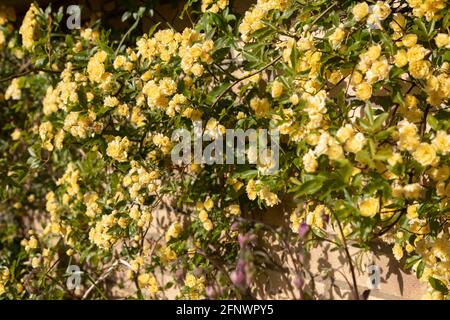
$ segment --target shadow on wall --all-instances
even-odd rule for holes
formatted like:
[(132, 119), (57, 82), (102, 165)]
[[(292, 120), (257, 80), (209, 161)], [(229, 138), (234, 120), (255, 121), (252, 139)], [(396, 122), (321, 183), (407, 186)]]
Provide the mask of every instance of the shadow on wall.
[[(309, 253), (304, 250), (298, 236), (292, 233), (289, 227), (289, 217), (295, 206), (292, 199), (287, 199), (283, 204), (266, 211), (247, 213), (242, 218), (262, 225), (258, 235), (259, 242), (255, 249), (255, 263), (259, 264), (261, 271), (256, 275), (254, 292), (257, 298), (288, 299), (298, 299), (302, 297), (320, 299), (353, 299), (353, 283), (348, 261), (344, 250), (325, 240), (317, 244)], [(376, 241), (371, 246), (370, 252), (365, 252), (350, 246), (349, 250), (355, 269), (359, 295), (363, 299), (419, 299), (425, 291), (426, 285), (420, 282), (415, 275), (402, 270), (402, 261), (397, 261), (393, 256), (391, 246), (381, 241)], [(367, 269), (368, 265), (376, 265), (379, 271), (379, 287), (369, 291), (370, 276)], [(296, 275), (303, 273), (303, 293), (298, 288), (299, 280)]]

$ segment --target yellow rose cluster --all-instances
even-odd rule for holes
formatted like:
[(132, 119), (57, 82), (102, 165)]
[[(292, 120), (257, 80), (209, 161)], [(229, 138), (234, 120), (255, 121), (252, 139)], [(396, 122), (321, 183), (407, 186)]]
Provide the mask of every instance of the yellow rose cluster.
[(109, 86), (111, 81), (112, 75), (111, 73), (105, 71), (105, 64), (107, 57), (107, 53), (101, 50), (94, 54), (90, 59), (87, 66), (87, 71), (89, 80), (94, 83), (100, 83), (100, 87), (103, 89), (107, 89)]
[(301, 207), (296, 208), (290, 215), (290, 227), (293, 232), (297, 233), (302, 223), (304, 223), (314, 229), (325, 229), (326, 221), (329, 217), (331, 213), (330, 209), (321, 204), (318, 205), (313, 202), (305, 204)]
[(37, 23), (36, 16), (39, 11), (39, 9), (33, 2), (26, 14), (19, 31), (22, 37), (22, 42), (24, 47), (29, 50), (33, 49), (35, 39), (35, 35), (37, 28)]
[(252, 179), (251, 181), (250, 179), (246, 187), (246, 189), (247, 195), (250, 200), (255, 200), (256, 198), (257, 197), (263, 201), (267, 206), (271, 207), (279, 203), (281, 201), (280, 200), (276, 194), (270, 191), (270, 189), (259, 181), (258, 180), (256, 181)]
[(440, 18), (439, 14), (445, 7), (446, 9), (446, 4), (444, 0), (407, 0), (408, 5), (413, 9), (412, 11), (415, 16), (420, 17), (425, 17), (429, 21), (435, 18)]
[(213, 226), (213, 224), (211, 220), (208, 215), (208, 211), (209, 213), (214, 207), (214, 202), (209, 196), (203, 203), (201, 202), (197, 202), (196, 207), (198, 211), (198, 217), (202, 224), (204, 228), (208, 231), (212, 230)]
[(127, 160), (128, 154), (128, 150), (131, 145), (131, 142), (127, 139), (129, 138), (125, 137), (115, 136), (108, 144), (108, 146), (106, 151), (107, 155), (116, 160), (116, 161), (123, 162)]
[(185, 286), (189, 289), (188, 292), (188, 298), (192, 300), (199, 300), (204, 298), (205, 283), (205, 279), (204, 276), (197, 277), (193, 274), (191, 273), (187, 273), (185, 278), (184, 280)]
[(266, 17), (270, 10), (284, 10), (289, 6), (290, 0), (258, 0), (255, 6), (250, 10), (246, 12), (244, 18), (239, 26), (239, 31), (241, 35), (242, 40), (246, 42), (250, 40), (252, 33), (264, 27), (262, 20)]
[(228, 0), (216, 0), (218, 1), (212, 0), (202, 0), (201, 5), (201, 11), (204, 12), (208, 12), (217, 13), (221, 10), (225, 9), (228, 5)]

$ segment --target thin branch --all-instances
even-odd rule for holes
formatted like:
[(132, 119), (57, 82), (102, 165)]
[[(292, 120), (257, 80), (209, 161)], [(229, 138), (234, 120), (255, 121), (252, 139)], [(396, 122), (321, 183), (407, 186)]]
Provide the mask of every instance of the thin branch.
[(116, 49), (114, 56), (117, 56), (120, 49), (122, 45), (125, 40), (131, 33), (139, 24), (140, 21), (142, 17), (142, 14), (137, 14), (136, 19), (136, 20), (133, 24), (124, 35), (121, 39), (121, 40), (117, 48)]
[(429, 104), (427, 104), (425, 111), (424, 110), (421, 126), (421, 134), (422, 138), (424, 134), (425, 133), (427, 121), (428, 114), (431, 108), (431, 105)]
[(321, 19), (324, 15), (338, 4), (339, 3), (335, 2), (334, 3), (320, 14), (320, 15), (309, 25), (314, 26), (317, 21)]
[(353, 262), (350, 254), (345, 236), (343, 231), (342, 226), (336, 214), (333, 211), (333, 214), (337, 222), (339, 230), (341, 235), (344, 248), (349, 264), (350, 269), (352, 277), (353, 284), (354, 294), (356, 300), (359, 300), (359, 294), (358, 289), (355, 272)]
[(3, 82), (5, 82), (13, 79), (18, 78), (25, 75), (32, 73), (34, 70), (32, 69), (30, 70), (29, 70), (16, 74), (6, 77), (7, 78), (0, 79), (0, 83)]
[(96, 281), (92, 281), (93, 280), (89, 277), (90, 281), (91, 279), (92, 284), (86, 291), (81, 299), (84, 300), (88, 297), (90, 292), (95, 288), (97, 288), (100, 292), (102, 291), (98, 289), (98, 284), (107, 278), (107, 277), (114, 269), (116, 267), (119, 265), (119, 261), (117, 261), (113, 263), (113, 265), (108, 268)]
[(372, 239), (373, 240), (383, 235), (393, 228), (404, 214), (406, 213), (406, 209), (402, 209), (402, 211), (391, 224), (383, 228), (380, 232), (376, 233)]
[[(13, 75), (11, 75), (5, 78), (0, 79), (0, 83), (8, 81), (34, 72), (42, 72), (55, 74), (59, 74), (63, 71), (56, 70), (42, 69), (37, 69), (33, 67), (32, 68), (23, 72), (18, 73)], [(83, 68), (75, 68), (71, 70), (74, 71), (80, 70)]]
[(214, 102), (211, 107), (214, 108), (215, 106), (222, 97), (230, 90), (236, 85), (242, 81), (262, 72), (279, 61), (282, 57), (282, 55), (280, 55), (268, 64), (258, 70), (238, 79), (233, 82), (218, 96)]

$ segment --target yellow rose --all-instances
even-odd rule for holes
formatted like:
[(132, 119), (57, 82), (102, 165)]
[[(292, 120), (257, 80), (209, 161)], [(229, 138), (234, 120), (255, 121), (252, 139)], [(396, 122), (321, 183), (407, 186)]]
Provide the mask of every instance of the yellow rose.
[(409, 95), (406, 95), (404, 99), (405, 105), (408, 109), (416, 108), (418, 104), (418, 101), (416, 97), (412, 95), (408, 94)]
[(407, 54), (405, 50), (399, 50), (394, 57), (395, 59), (394, 63), (396, 64), (394, 65), (400, 68), (404, 66), (408, 63), (408, 59)]
[(301, 37), (297, 42), (297, 46), (299, 50), (304, 51), (310, 50), (313, 46), (313, 43), (312, 38), (308, 37)]
[(430, 70), (429, 69), (429, 61), (419, 60), (421, 61), (417, 61), (410, 63), (409, 68), (409, 72), (414, 78), (418, 79), (422, 79), (426, 78), (429, 74)]
[(398, 123), (399, 137), (398, 145), (400, 150), (404, 150), (413, 151), (419, 144), (418, 130), (416, 126), (412, 123), (410, 123), (406, 120), (403, 120)]
[(246, 187), (246, 191), (247, 195), (250, 200), (255, 200), (257, 195), (256, 187), (256, 183), (252, 178), (248, 183)]
[(336, 134), (336, 136), (341, 143), (345, 143), (348, 139), (354, 135), (354, 130), (351, 124), (347, 124), (343, 127), (339, 128), (339, 129)]
[[(425, 293), (422, 297), (421, 299), (424, 300), (443, 300), (444, 298), (442, 292), (436, 290), (430, 289), (429, 288), (429, 292)], [(423, 275), (422, 278), (425, 278)]]
[(195, 63), (190, 70), (194, 76), (199, 77), (203, 74), (204, 70), (204, 69), (203, 65), (199, 64), (200, 63)]
[(402, 163), (403, 161), (402, 157), (400, 153), (393, 153), (387, 160), (388, 164), (392, 166), (394, 166), (398, 163)]
[(395, 244), (392, 250), (393, 250), (393, 252), (395, 259), (400, 260), (403, 256), (403, 251), (402, 247), (398, 244)]
[(233, 204), (229, 206), (228, 205), (227, 211), (232, 215), (239, 215), (241, 214), (241, 210), (239, 205), (237, 204)]
[(213, 225), (211, 220), (209, 219), (207, 219), (207, 220), (203, 222), (203, 226), (205, 229), (205, 230), (209, 231), (213, 229)]
[(408, 47), (408, 48), (413, 46), (416, 45), (417, 41), (417, 35), (413, 34), (408, 34), (404, 36), (402, 40), (402, 44), (406, 47)]
[(180, 223), (176, 222), (170, 225), (167, 231), (165, 236), (165, 240), (168, 241), (173, 238), (178, 238), (182, 231), (182, 227)]
[(450, 135), (446, 133), (442, 130), (441, 130), (436, 133), (436, 137), (432, 140), (432, 144), (435, 149), (439, 152), (443, 154), (446, 154), (450, 152)]
[(398, 183), (394, 182), (391, 186), (392, 192), (392, 196), (395, 198), (399, 198), (403, 196), (404, 190), (403, 186), (399, 185)]
[(436, 35), (435, 39), (434, 39), (437, 46), (437, 47), (442, 48), (442, 47), (449, 48), (450, 48), (450, 37), (448, 34), (440, 33)]
[(413, 205), (409, 205), (407, 209), (407, 217), (411, 220), (417, 218), (418, 218), (417, 206), (419, 205), (415, 204)]
[(373, 198), (368, 198), (360, 200), (358, 204), (361, 216), (373, 218), (378, 212), (379, 210), (379, 199), (375, 198), (371, 197)]
[(276, 194), (271, 192), (266, 186), (262, 187), (258, 194), (262, 201), (263, 200), (267, 206), (271, 207), (279, 203), (280, 201), (277, 195)]
[(435, 148), (431, 145), (427, 143), (421, 143), (413, 153), (413, 158), (423, 166), (435, 165), (438, 160), (438, 157), (437, 157)]
[(303, 159), (303, 166), (306, 172), (314, 172), (317, 170), (318, 164), (318, 163), (312, 150), (308, 150), (310, 151), (304, 155), (302, 161)]
[(290, 97), (289, 102), (290, 100), (291, 104), (296, 105), (298, 104), (300, 100), (299, 99), (298, 95), (295, 93)]
[(12, 140), (14, 140), (15, 141), (20, 139), (22, 133), (20, 129), (16, 128), (12, 134), (11, 135)]
[(391, 11), (391, 10), (388, 4), (381, 1), (378, 1), (373, 7), (373, 14), (380, 20), (384, 20), (390, 15)]
[(268, 99), (266, 98), (261, 99), (257, 97), (254, 97), (250, 102), (250, 108), (254, 111), (257, 118), (265, 117), (268, 114), (270, 107)]
[(445, 182), (441, 181), (436, 184), (436, 194), (440, 197), (444, 197), (446, 192), (445, 188), (446, 190)]
[(280, 97), (282, 95), (284, 86), (283, 85), (282, 83), (278, 81), (274, 81), (272, 84), (271, 93), (273, 99)]
[(371, 68), (366, 74), (367, 81), (370, 83), (374, 83), (378, 81), (383, 80), (387, 78), (389, 73), (389, 65), (386, 58), (383, 57), (382, 59), (378, 60), (373, 63)]
[(369, 11), (369, 7), (367, 3), (366, 2), (362, 2), (355, 5), (352, 10), (352, 14), (354, 15), (356, 21), (360, 21), (362, 20), (368, 15)]
[(408, 62), (410, 63), (415, 62), (421, 60), (423, 60), (428, 52), (423, 46), (419, 45), (414, 45), (408, 49), (407, 54)]
[(363, 82), (356, 87), (356, 96), (358, 99), (366, 101), (369, 100), (372, 95), (372, 86), (366, 82)]
[(361, 83), (363, 79), (363, 75), (358, 71), (354, 71), (351, 77), (351, 83), (354, 87), (355, 86)]
[(342, 81), (343, 76), (342, 72), (339, 70), (331, 72), (328, 76), (328, 80), (331, 84), (336, 85), (341, 79)]
[(360, 132), (353, 136), (348, 139), (345, 145), (345, 149), (347, 152), (356, 153), (362, 150), (366, 142), (366, 137), (365, 139), (364, 134)]
[(208, 220), (208, 215), (206, 211), (204, 210), (200, 210), (199, 215), (198, 213), (199, 219), (202, 223), (203, 223)]
[(450, 167), (446, 165), (443, 165), (443, 166), (436, 168), (432, 168), (430, 171), (430, 177), (435, 181), (443, 181), (447, 180), (450, 175)]
[(127, 160), (128, 153), (128, 149), (130, 145), (130, 142), (127, 137), (122, 138), (118, 136), (115, 139), (108, 143), (107, 151), (107, 155), (116, 160), (120, 162), (123, 162)]
[(38, 24), (36, 17), (39, 11), (39, 7), (32, 3), (24, 18), (21, 26), (18, 32), (21, 34), (23, 47), (27, 49), (32, 49), (34, 45), (35, 35)]
[(5, 42), (6, 38), (5, 40), (5, 36), (3, 32), (1, 30), (0, 33), (0, 48), (2, 47)]
[(393, 18), (389, 25), (395, 32), (402, 32), (405, 28), (406, 24), (406, 20), (404, 16), (401, 14), (396, 13)]
[(41, 263), (41, 258), (39, 257), (33, 257), (32, 260), (31, 264), (32, 268), (38, 268)]
[(381, 55), (381, 51), (382, 49), (380, 45), (374, 45), (369, 48), (366, 54), (370, 61), (374, 61), (378, 59)]
[(212, 199), (208, 197), (203, 204), (205, 209), (208, 211), (209, 211), (214, 207), (214, 203)]
[(420, 184), (416, 183), (412, 183), (414, 184), (409, 184), (404, 186), (403, 191), (406, 198), (411, 199), (417, 199), (421, 197), (422, 195), (423, 189)]
[(126, 57), (122, 55), (118, 55), (115, 59), (113, 63), (113, 65), (114, 69), (118, 69), (122, 67), (125, 63), (126, 61)]
[(340, 45), (343, 40), (345, 36), (345, 32), (342, 28), (338, 27), (339, 28), (336, 28), (334, 32), (330, 35), (329, 40), (333, 48), (334, 49), (335, 49)]

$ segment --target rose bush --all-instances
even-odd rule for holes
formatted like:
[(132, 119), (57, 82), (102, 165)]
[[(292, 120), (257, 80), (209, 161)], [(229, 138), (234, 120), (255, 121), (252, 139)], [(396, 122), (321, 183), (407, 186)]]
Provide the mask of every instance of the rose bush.
[[(450, 161), (449, 110), (450, 14), (446, 0), (353, 1), (259, 0), (241, 16), (225, 0), (188, 1), (182, 15), (192, 26), (177, 31), (169, 22), (154, 25), (142, 34), (137, 27), (153, 9), (145, 6), (123, 15), (124, 24), (131, 21), (128, 31), (121, 34), (104, 28), (101, 19), (84, 23), (82, 30), (64, 31), (64, 10), (44, 10), (34, 3), (20, 22), (12, 8), (0, 7), (0, 267), (0, 299), (70, 298), (167, 298), (168, 292), (181, 299), (270, 297), (268, 292), (255, 292), (259, 277), (269, 268), (280, 272), (291, 285), (292, 298), (316, 299), (313, 280), (305, 263), (310, 249), (325, 240), (345, 250), (352, 274), (356, 263), (347, 251), (350, 246), (369, 253), (373, 241), (382, 241), (392, 247), (392, 254), (429, 286), (424, 298), (446, 299), (450, 282)], [(267, 163), (258, 159), (256, 164), (199, 164), (181, 165), (171, 161), (174, 130), (183, 128), (191, 131), (196, 120), (202, 120), (207, 131), (224, 133), (225, 129), (278, 129), (280, 133), (279, 170), (275, 175), (264, 174)], [(274, 226), (254, 218), (253, 214), (288, 202), (294, 205), (289, 214), (289, 226)], [(269, 237), (282, 244), (283, 256), (291, 261), (289, 269), (280, 269), (262, 244)], [(77, 265), (83, 271), (81, 284), (73, 289), (66, 286), (68, 265)]]

